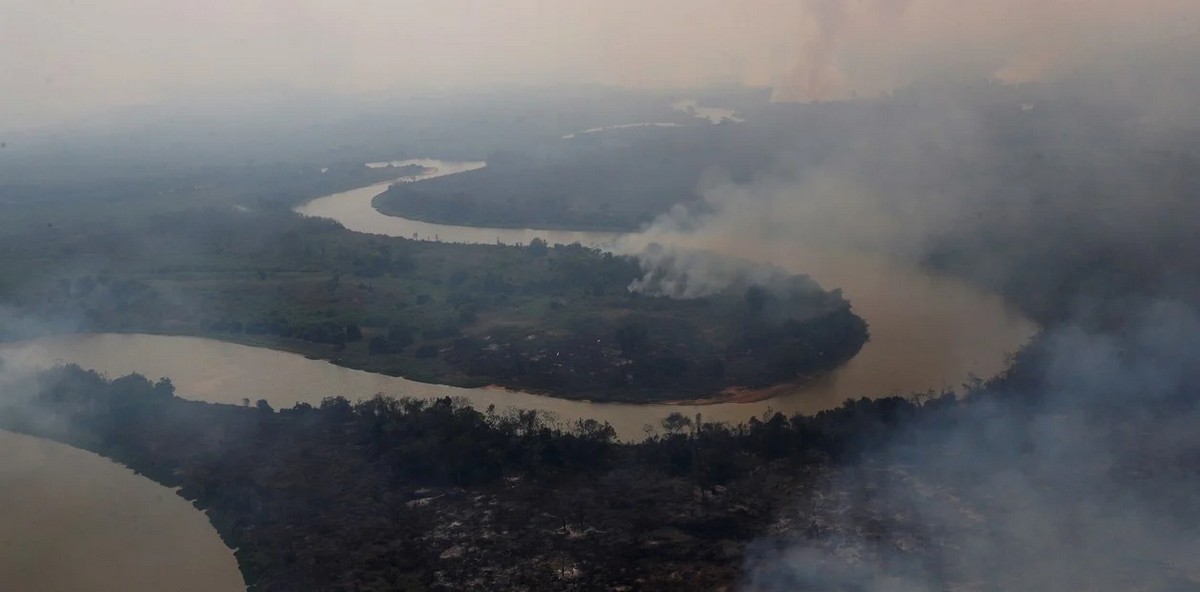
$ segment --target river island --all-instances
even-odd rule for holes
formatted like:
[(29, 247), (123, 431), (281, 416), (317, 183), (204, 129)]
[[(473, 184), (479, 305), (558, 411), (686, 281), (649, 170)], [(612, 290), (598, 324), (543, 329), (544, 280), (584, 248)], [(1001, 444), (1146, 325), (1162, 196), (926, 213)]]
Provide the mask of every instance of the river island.
[[(19, 285), (12, 301), (31, 318), (69, 319), (73, 331), (193, 335), (291, 351), (354, 368), (427, 382), (464, 386), (494, 385), (563, 397), (601, 401), (656, 402), (721, 398), (727, 391), (803, 381), (834, 369), (857, 353), (868, 338), (867, 326), (838, 291), (826, 291), (807, 277), (777, 273), (767, 282), (735, 281), (720, 291), (689, 298), (670, 297), (651, 287), (635, 289), (655, 273), (633, 257), (619, 256), (574, 244), (462, 245), (354, 233), (331, 221), (299, 217), (289, 211), (229, 208), (156, 214), (131, 220), (119, 232), (57, 236), (56, 249), (29, 254), (26, 260), (41, 267), (43, 281)], [(122, 253), (85, 273), (54, 258), (55, 250), (98, 252)], [(29, 327), (9, 326), (6, 338), (33, 336)]]

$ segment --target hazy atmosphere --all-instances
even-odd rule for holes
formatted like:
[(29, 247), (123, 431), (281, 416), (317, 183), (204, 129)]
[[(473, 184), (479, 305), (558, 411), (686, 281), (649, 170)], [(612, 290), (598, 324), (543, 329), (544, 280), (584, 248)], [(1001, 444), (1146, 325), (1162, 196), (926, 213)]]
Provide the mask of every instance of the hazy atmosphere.
[[(1165, 77), (1193, 77), (1199, 7), (1188, 0), (855, 0), (768, 0), (546, 1), (542, 0), (470, 1), (239, 2), (167, 3), (145, 0), (94, 2), (6, 0), (0, 6), (0, 34), (7, 48), (0, 57), (3, 102), (0, 125), (9, 129), (58, 121), (115, 106), (141, 105), (166, 100), (191, 102), (224, 95), (276, 95), (293, 91), (415, 93), (503, 84), (594, 83), (656, 88), (732, 83), (773, 87), (781, 100), (825, 100), (878, 95), (915, 80), (947, 76), (1021, 83), (1097, 70), (1107, 73), (1128, 68), (1130, 57), (1154, 59)], [(1150, 92), (1131, 70), (1112, 83), (1124, 92)]]
[(987, 590), (1175, 591), (1200, 589), (1200, 1), (1190, 0), (608, 0), (191, 2), (0, 0), (0, 582), (2, 590), (400, 590), (736, 590), (740, 592)]

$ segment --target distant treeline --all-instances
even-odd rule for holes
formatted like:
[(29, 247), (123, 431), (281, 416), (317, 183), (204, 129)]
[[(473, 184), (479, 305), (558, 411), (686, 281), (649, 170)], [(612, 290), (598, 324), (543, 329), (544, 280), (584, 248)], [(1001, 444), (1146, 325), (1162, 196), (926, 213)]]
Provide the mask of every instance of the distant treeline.
[(604, 230), (635, 230), (677, 205), (699, 207), (702, 175), (711, 169), (745, 182), (773, 161), (771, 151), (779, 145), (766, 141), (762, 128), (740, 128), (731, 124), (712, 125), (698, 121), (684, 127), (627, 129), (557, 140), (558, 146), (541, 148), (534, 154), (502, 150), (487, 155), (487, 168), (411, 184), (396, 184), (373, 201), (376, 208), (386, 214), (438, 223), (493, 227)]

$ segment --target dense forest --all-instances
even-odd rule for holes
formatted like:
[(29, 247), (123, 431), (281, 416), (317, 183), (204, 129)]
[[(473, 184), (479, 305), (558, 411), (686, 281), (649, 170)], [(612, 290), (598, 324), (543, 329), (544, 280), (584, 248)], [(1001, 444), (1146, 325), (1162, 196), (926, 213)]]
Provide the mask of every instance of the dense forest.
[[(72, 367), (51, 370), (24, 387), (32, 396), (0, 412), (2, 426), (96, 451), (170, 486), (207, 511), (255, 590), (586, 589), (906, 590), (949, 589), (1194, 590), (1198, 576), (1200, 441), (1197, 436), (1200, 370), (1196, 155), (1189, 138), (1149, 133), (1142, 123), (1070, 100), (1047, 100), (1025, 110), (1019, 88), (974, 88), (955, 98), (966, 126), (928, 124), (946, 104), (912, 90), (878, 101), (796, 106), (741, 105), (749, 124), (648, 129), (564, 141), (542, 127), (484, 171), (514, 171), (504, 211), (557, 225), (637, 226), (681, 198), (700, 220), (729, 213), (698, 195), (694, 169), (662, 159), (662, 185), (604, 218), (589, 197), (621, 187), (622, 159), (603, 150), (669, 145), (672, 138), (705, 138), (719, 155), (724, 138), (751, 137), (785, 156), (770, 169), (796, 189), (819, 167), (821, 181), (881, 198), (853, 212), (877, 211), (910, 234), (879, 234), (877, 225), (839, 226), (817, 209), (800, 216), (759, 195), (791, 235), (814, 231), (812, 240), (873, 239), (865, 245), (995, 289), (1045, 327), (1004, 374), (960, 391), (853, 401), (811, 417), (768, 414), (734, 427), (676, 414), (652, 429), (643, 443), (617, 443), (609, 426), (589, 421), (564, 425), (531, 411), (468, 408), (453, 400), (329, 399), (317, 407), (222, 406), (180, 400), (167, 380), (109, 379)], [(619, 401), (711, 395), (725, 385), (793, 380), (834, 367), (861, 348), (868, 328), (838, 295), (797, 279), (798, 292), (758, 285), (696, 299), (672, 300), (627, 290), (643, 272), (634, 261), (573, 245), (478, 246), (434, 244), (359, 234), (288, 211), (304, 198), (385, 179), (388, 171), (255, 164), (218, 182), (167, 176), (124, 187), (119, 179), (76, 180), (56, 187), (65, 200), (40, 202), (37, 187), (7, 184), (0, 280), (6, 338), (73, 330), (185, 333), (295, 350), (351, 366), (458, 384), (494, 383)], [(465, 176), (427, 189), (474, 205), (427, 215), (491, 215), (482, 177)], [(536, 174), (552, 172), (577, 194), (516, 196)], [(606, 190), (577, 158), (591, 152), (613, 180)], [(756, 183), (758, 172), (711, 160), (737, 183)], [(568, 144), (556, 158), (531, 158), (548, 141)], [(278, 191), (261, 188), (293, 173), (301, 176)]]
[(996, 291), (1044, 325), (1087, 316), (1096, 324), (1120, 325), (1126, 308), (1141, 306), (1164, 294), (1200, 301), (1200, 248), (1189, 224), (1200, 216), (1200, 176), (1192, 129), (1160, 130), (1139, 110), (1088, 95), (1069, 85), (926, 84), (909, 85), (884, 98), (809, 104), (768, 103), (763, 96), (737, 95), (714, 98), (736, 107), (746, 122), (715, 125), (630, 129), (543, 140), (541, 144), (492, 153), (487, 168), (420, 184), (394, 186), (374, 203), (384, 213), (444, 223), (497, 226), (636, 230), (668, 212), (677, 228), (698, 230), (744, 219), (747, 225), (767, 216), (782, 223), (754, 241), (807, 239), (812, 247), (875, 251), (969, 280)]
[[(338, 397), (275, 412), (264, 402), (244, 408), (176, 399), (168, 379), (153, 382), (137, 375), (110, 380), (72, 366), (46, 371), (25, 385), (30, 397), (3, 410), (4, 427), (66, 442), (112, 458), (179, 492), (207, 511), (224, 540), (233, 548), (251, 590), (538, 589), (720, 589), (739, 583), (750, 589), (776, 589), (781, 578), (800, 590), (869, 580), (874, 566), (886, 564), (888, 577), (913, 576), (943, 588), (981, 582), (988, 589), (1011, 589), (1031, 580), (1012, 571), (1009, 558), (1028, 554), (1033, 543), (989, 526), (1040, 504), (1069, 504), (1122, 513), (1132, 506), (1168, 507), (1182, 533), (1193, 537), (1200, 510), (1190, 490), (1161, 484), (1200, 483), (1200, 444), (1193, 435), (1153, 433), (1169, 417), (1195, 417), (1194, 382), (1127, 392), (1099, 407), (1039, 389), (1056, 345), (1044, 339), (1025, 351), (1006, 375), (975, 387), (962, 400), (949, 395), (852, 401), (812, 417), (768, 415), (735, 427), (678, 415), (669, 416), (643, 443), (618, 444), (610, 427), (590, 420), (563, 426), (533, 411), (473, 409), (451, 401), (376, 398), (353, 402)], [(1187, 586), (1187, 565), (1118, 561), (1093, 576), (1139, 583), (1157, 590)], [(994, 497), (994, 474), (1019, 474), (1038, 495), (1016, 507)], [(778, 553), (829, 553), (818, 572), (790, 572)], [(997, 551), (982, 565), (960, 561), (965, 540)], [(1144, 541), (1132, 533), (1107, 551), (1112, 558), (1136, 554)], [(863, 561), (845, 563), (847, 552)]]
[[(0, 266), (0, 301), (17, 313), (0, 318), (0, 338), (13, 339), (64, 331), (133, 332), (197, 335), (294, 351), (351, 367), (431, 382), (468, 386), (497, 385), (567, 397), (634, 402), (715, 397), (728, 387), (760, 387), (810, 378), (833, 369), (856, 354), (868, 338), (866, 323), (850, 311), (850, 303), (801, 276), (765, 285), (746, 285), (700, 298), (678, 299), (630, 290), (644, 273), (636, 259), (604, 253), (577, 245), (549, 245), (538, 239), (524, 246), (446, 244), (349, 232), (332, 221), (300, 217), (285, 206), (296, 198), (253, 201), (247, 194), (244, 203), (213, 197), (203, 205), (162, 207), (136, 202), (114, 224), (91, 224), (67, 211), (38, 229), (2, 235), (0, 246), (9, 256)], [(260, 182), (257, 177), (226, 181), (232, 187)], [(364, 167), (362, 177), (379, 174)]]
[(373, 201), (377, 209), (386, 214), (438, 223), (498, 227), (634, 231), (674, 207), (703, 208), (699, 193), (702, 176), (710, 169), (717, 169), (736, 180), (746, 181), (769, 163), (772, 145), (763, 143), (760, 130), (742, 128), (742, 124), (701, 122), (666, 128), (650, 127), (603, 132), (547, 141), (561, 145), (530, 152), (496, 151), (487, 156), (488, 166), (471, 172), (439, 178), (417, 184), (396, 184)]

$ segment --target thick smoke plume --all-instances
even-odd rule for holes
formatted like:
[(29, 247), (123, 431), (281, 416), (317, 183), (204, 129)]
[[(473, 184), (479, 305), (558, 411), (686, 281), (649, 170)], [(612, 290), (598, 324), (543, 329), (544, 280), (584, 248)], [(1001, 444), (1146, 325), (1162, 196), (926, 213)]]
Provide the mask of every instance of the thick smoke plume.
[(800, 296), (819, 292), (822, 287), (806, 276), (793, 274), (778, 266), (762, 264), (753, 264), (747, 261), (702, 251), (668, 248), (653, 242), (639, 255), (644, 275), (629, 286), (630, 291), (679, 298), (697, 298), (725, 292), (739, 295), (752, 286), (762, 287), (772, 294), (786, 296)]
[(950, 0), (864, 0), (850, 3), (837, 0), (805, 0), (804, 30), (793, 70), (776, 85), (777, 99), (805, 101), (845, 99), (857, 96), (881, 96), (916, 81), (932, 79), (989, 80), (1012, 84), (1048, 81), (1098, 67), (1107, 71), (1133, 53), (1145, 53), (1168, 47), (1180, 74), (1187, 71), (1185, 54), (1194, 56), (1200, 42), (1196, 27), (1200, 6), (1186, 0), (1091, 0), (981, 0), (967, 3)]
[[(1194, 148), (1200, 127), (1195, 45), (1200, 4), (1180, 2), (912, 2), (809, 2), (816, 27), (792, 84), (795, 99), (829, 99), (882, 92), (883, 98), (793, 108), (803, 130), (769, 169), (750, 182), (705, 182), (704, 207), (673, 211), (647, 229), (642, 240), (694, 249), (707, 247), (782, 263), (845, 251), (883, 254), (898, 264), (958, 275), (999, 291), (1049, 327), (1012, 376), (983, 391), (952, 421), (923, 423), (779, 516), (778, 532), (751, 548), (745, 590), (1072, 590), (1195, 589), (1200, 583), (1200, 507), (1194, 494), (1200, 484), (1200, 412), (1196, 407), (1200, 362), (1200, 248), (1193, 223), (1200, 218), (1200, 166)], [(737, 281), (728, 270), (660, 249), (642, 257), (654, 274), (714, 290)], [(884, 60), (896, 47), (912, 50)], [(872, 78), (891, 59), (886, 76)]]
[(112, 106), (149, 105), (163, 100), (186, 99), (190, 108), (219, 96), (233, 104), (252, 96), (272, 96), (293, 92), (352, 93), (376, 91), (408, 93), (493, 84), (601, 83), (655, 88), (737, 83), (776, 88), (779, 100), (828, 100), (885, 94), (917, 80), (947, 76), (1018, 83), (1045, 80), (1102, 61), (1119, 61), (1133, 48), (1168, 44), (1182, 73), (1187, 71), (1183, 55), (1197, 49), (1196, 22), (1200, 6), (1190, 0), (743, 0), (578, 0), (571, 2), (512, 0), (485, 3), (361, 0), (349, 11), (331, 2), (280, 3), (267, 1), (218, 0), (181, 6), (146, 0), (112, 0), (99, 4), (7, 0), (0, 35), (16, 49), (0, 55), (0, 79), (5, 80), (5, 104), (0, 107), (0, 131), (99, 111)]
[[(808, 503), (779, 517), (800, 524), (789, 537), (763, 542), (751, 550), (744, 590), (1035, 590), (1184, 590), (1200, 586), (1200, 507), (1195, 498), (1200, 441), (1194, 428), (1200, 421), (1195, 388), (1200, 359), (1200, 316), (1179, 303), (1161, 302), (1144, 311), (1123, 336), (1097, 335), (1073, 327), (1052, 331), (1042, 344), (1045, 361), (1031, 385), (973, 403), (956, 422), (919, 424), (864, 465), (849, 469)], [(818, 511), (822, 504), (841, 504), (834, 521)]]
[[(650, 243), (693, 249), (709, 249), (782, 264), (799, 259), (819, 259), (820, 252), (881, 254), (905, 266), (929, 265), (963, 275), (999, 291), (1024, 289), (1023, 281), (1059, 282), (1101, 259), (1112, 259), (1145, 286), (1120, 286), (1125, 292), (1172, 282), (1171, 295), (1197, 288), (1187, 279), (1196, 266), (1187, 263), (1161, 270), (1177, 253), (1199, 247), (1186, 221), (1200, 217), (1200, 176), (1189, 144), (1200, 130), (1200, 74), (1176, 75), (1190, 60), (1138, 54), (1129, 56), (1120, 64), (1097, 63), (1072, 78), (1020, 87), (998, 84), (911, 84), (890, 98), (793, 107), (777, 120), (796, 127), (796, 137), (752, 181), (731, 181), (713, 173), (699, 186), (703, 206), (674, 209), (626, 244), (628, 252)], [(691, 283), (714, 289), (730, 275), (716, 268), (711, 275), (693, 257), (676, 257)], [(647, 254), (647, 263), (661, 271), (665, 258), (661, 251)], [(1144, 81), (1131, 90), (1129, 80)]]

